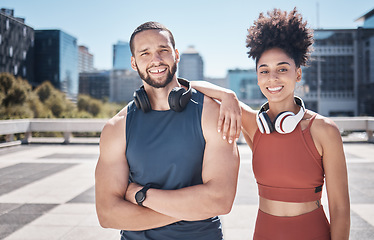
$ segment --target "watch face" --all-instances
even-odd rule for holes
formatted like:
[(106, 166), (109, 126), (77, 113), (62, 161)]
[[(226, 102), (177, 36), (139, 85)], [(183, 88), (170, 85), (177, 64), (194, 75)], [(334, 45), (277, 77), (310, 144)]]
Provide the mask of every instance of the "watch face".
[(135, 198), (137, 203), (142, 203), (144, 201), (145, 197), (145, 193), (141, 191), (140, 191), (136, 193)]

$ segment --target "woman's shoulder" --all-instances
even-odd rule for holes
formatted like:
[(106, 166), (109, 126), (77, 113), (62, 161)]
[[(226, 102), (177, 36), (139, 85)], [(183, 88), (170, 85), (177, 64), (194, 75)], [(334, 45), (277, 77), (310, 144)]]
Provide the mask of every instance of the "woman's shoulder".
[(312, 119), (314, 118), (312, 126), (311, 124), (311, 129), (312, 135), (316, 135), (321, 137), (323, 139), (327, 139), (331, 136), (339, 136), (340, 138), (340, 131), (338, 127), (333, 120), (329, 118), (314, 112), (308, 109), (304, 118), (307, 119)]

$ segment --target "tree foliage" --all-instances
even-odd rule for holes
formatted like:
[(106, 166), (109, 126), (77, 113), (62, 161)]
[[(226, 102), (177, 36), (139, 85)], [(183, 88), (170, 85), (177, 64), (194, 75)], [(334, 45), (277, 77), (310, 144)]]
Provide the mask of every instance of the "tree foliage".
[(69, 99), (68, 99), (65, 94), (56, 89), (50, 82), (45, 82), (34, 89), (32, 87), (27, 81), (20, 78), (16, 78), (12, 75), (8, 73), (0, 73), (0, 119), (42, 118), (108, 118), (116, 114), (121, 109), (120, 105), (98, 100), (86, 95), (79, 95), (76, 103)]

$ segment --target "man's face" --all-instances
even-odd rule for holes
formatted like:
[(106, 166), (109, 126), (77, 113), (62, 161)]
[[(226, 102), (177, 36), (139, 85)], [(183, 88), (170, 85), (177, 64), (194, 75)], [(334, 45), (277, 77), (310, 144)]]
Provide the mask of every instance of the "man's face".
[(165, 31), (155, 30), (146, 30), (135, 35), (133, 42), (134, 44), (134, 56), (131, 57), (131, 64), (133, 69), (137, 71), (140, 77), (149, 85), (156, 88), (162, 88), (168, 85), (174, 79), (177, 68), (177, 64), (179, 61), (179, 55), (178, 51), (174, 49), (170, 41), (169, 33)]

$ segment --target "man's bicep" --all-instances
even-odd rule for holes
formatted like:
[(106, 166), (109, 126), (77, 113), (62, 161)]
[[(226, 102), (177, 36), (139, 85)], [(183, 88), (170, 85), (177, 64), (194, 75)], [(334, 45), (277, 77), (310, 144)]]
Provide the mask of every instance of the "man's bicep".
[[(206, 144), (205, 155), (204, 153), (203, 176), (203, 181), (205, 182), (214, 179), (225, 181), (237, 180), (238, 171), (239, 167), (239, 156), (236, 144), (228, 144), (227, 142), (219, 143), (210, 142)], [(218, 139), (222, 142), (224, 140)]]
[(100, 141), (100, 154), (98, 162), (96, 168), (95, 176), (96, 182), (96, 190), (99, 195), (103, 193), (103, 195), (107, 195), (107, 197), (118, 195), (124, 196), (128, 183), (129, 170), (125, 154), (125, 142), (121, 133), (119, 132), (123, 129), (119, 129), (114, 126), (106, 126), (103, 130)]
[(127, 188), (129, 176), (129, 170), (125, 159), (123, 160), (111, 161), (107, 161), (107, 159), (100, 157), (100, 158), (96, 167), (95, 176), (96, 183), (95, 184), (97, 194), (102, 194), (108, 198), (113, 196), (124, 197)]
[(238, 172), (239, 162), (239, 156), (237, 147), (235, 143), (230, 144), (226, 141), (222, 139), (221, 135), (217, 132), (216, 128), (216, 124), (219, 113), (219, 108), (215, 103), (208, 100), (204, 105), (203, 118), (203, 127), (204, 137), (206, 141), (206, 145), (204, 154), (203, 175), (203, 182), (209, 181), (213, 179), (219, 179), (223, 181), (230, 180), (236, 180)]

